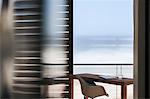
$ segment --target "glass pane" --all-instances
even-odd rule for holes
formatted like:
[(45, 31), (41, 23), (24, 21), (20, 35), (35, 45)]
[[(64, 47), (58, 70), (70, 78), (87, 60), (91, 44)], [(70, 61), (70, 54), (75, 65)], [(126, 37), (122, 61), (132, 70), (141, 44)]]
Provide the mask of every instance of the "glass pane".
[(74, 33), (74, 63), (133, 63), (133, 0), (74, 0), (74, 19), (73, 23)]
[[(77, 65), (79, 66), (74, 66), (74, 74), (90, 73), (91, 74), (105, 75), (118, 76), (120, 73), (120, 69), (121, 65), (108, 65), (94, 66), (96, 65), (85, 66)], [(96, 85), (100, 85), (104, 87), (106, 91), (109, 95), (109, 97), (103, 96), (95, 98), (96, 99), (121, 99), (121, 86), (119, 85), (110, 84), (106, 83), (96, 82)], [(122, 66), (122, 73), (123, 77), (128, 78), (133, 78), (133, 65), (125, 65), (127, 66)], [(78, 80), (74, 80), (74, 99), (75, 99), (79, 98), (77, 99), (83, 98), (83, 95), (81, 91), (81, 86)], [(133, 84), (127, 86), (127, 99), (134, 99), (133, 96)]]
[(0, 14), (1, 16), (1, 12), (2, 4), (2, 0), (0, 0)]
[[(89, 74), (107, 75), (128, 78), (132, 78), (133, 80), (133, 65), (121, 65), (123, 64), (133, 64), (133, 30), (134, 26), (133, 17), (133, 0), (74, 0), (73, 2), (74, 6), (73, 13), (73, 29), (74, 43), (73, 48), (74, 46), (74, 53), (73, 51), (74, 56), (73, 58), (74, 60), (74, 64), (85, 64), (83, 65), (74, 65), (74, 74), (91, 73)], [(114, 85), (106, 83), (96, 82), (97, 85), (105, 86), (104, 87), (109, 95), (109, 97), (103, 96), (95, 98), (96, 99), (121, 99), (121, 86), (119, 85)], [(79, 98), (77, 99), (83, 98), (79, 81), (78, 80), (74, 80), (74, 99)], [(127, 86), (127, 98), (129, 99), (133, 99), (133, 84)], [(109, 64), (107, 65), (91, 65), (93, 64)], [(116, 65), (116, 64), (120, 64), (120, 65)], [(113, 65), (108, 65), (111, 64)]]

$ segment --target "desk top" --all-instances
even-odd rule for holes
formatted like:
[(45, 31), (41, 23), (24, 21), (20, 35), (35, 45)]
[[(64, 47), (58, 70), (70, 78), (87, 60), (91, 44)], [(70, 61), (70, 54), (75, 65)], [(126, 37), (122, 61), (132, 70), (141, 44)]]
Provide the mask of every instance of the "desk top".
[(118, 78), (117, 76), (115, 79), (113, 75), (111, 79), (109, 77), (108, 79), (106, 78), (101, 77), (101, 75), (91, 74), (85, 73), (83, 74), (77, 74), (72, 76), (74, 77), (72, 78), (77, 79), (76, 76), (77, 75), (78, 75), (84, 78), (84, 79), (93, 80), (96, 82), (109, 83), (109, 84), (122, 85), (126, 85), (124, 84), (129, 85), (134, 83), (134, 80), (131, 78)]

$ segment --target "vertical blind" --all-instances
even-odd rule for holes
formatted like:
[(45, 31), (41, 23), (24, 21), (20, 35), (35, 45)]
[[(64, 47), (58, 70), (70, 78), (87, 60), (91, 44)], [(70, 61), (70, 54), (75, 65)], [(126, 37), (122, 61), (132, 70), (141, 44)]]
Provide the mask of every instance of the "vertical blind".
[[(51, 99), (55, 98), (64, 99), (71, 99), (71, 86), (72, 82), (70, 78), (70, 74), (74, 74), (72, 72), (73, 61), (72, 63), (72, 30), (71, 25), (72, 21), (71, 16), (71, 0), (15, 0), (13, 10), (13, 28), (15, 41), (14, 58), (13, 82), (12, 87), (13, 97), (19, 97), (22, 99), (40, 98), (42, 97)], [(50, 1), (52, 3), (46, 3)]]
[(45, 95), (47, 98), (54, 99), (70, 99), (71, 97), (71, 80), (69, 77), (70, 74), (72, 74), (72, 52), (71, 54), (72, 48), (72, 40), (71, 21), (71, 13), (70, 15), (71, 9), (71, 0), (45, 0), (44, 11), (44, 33), (43, 38), (42, 57), (43, 60), (42, 60), (44, 68), (43, 75), (45, 83), (47, 90), (46, 89), (47, 94)]

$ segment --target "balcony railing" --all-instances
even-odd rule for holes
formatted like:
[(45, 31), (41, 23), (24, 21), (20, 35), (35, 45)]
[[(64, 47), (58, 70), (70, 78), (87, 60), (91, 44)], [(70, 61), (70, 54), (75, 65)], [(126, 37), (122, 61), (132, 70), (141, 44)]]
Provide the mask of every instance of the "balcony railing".
[(131, 63), (117, 63), (113, 64), (115, 63), (102, 64), (90, 64), (82, 63), (78, 64), (80, 63), (75, 64), (77, 63), (73, 64), (74, 65), (84, 65), (82, 66), (89, 65), (120, 65), (124, 66), (129, 65), (134, 65)]

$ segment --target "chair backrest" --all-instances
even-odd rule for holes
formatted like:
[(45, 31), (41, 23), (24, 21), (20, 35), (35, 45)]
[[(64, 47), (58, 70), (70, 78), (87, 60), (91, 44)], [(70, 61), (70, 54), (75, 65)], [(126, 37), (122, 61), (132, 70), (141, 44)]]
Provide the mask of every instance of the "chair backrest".
[(77, 75), (76, 78), (80, 81), (81, 87), (82, 88), (88, 86), (88, 83), (81, 77)]
[[(99, 86), (100, 88), (97, 89), (96, 87), (98, 87), (93, 81), (92, 83), (88, 83), (89, 82), (82, 78), (83, 78), (77, 75), (76, 78), (80, 81), (80, 84), (81, 84), (81, 90), (82, 90), (82, 93), (83, 95), (87, 96), (88, 94), (89, 96), (94, 97), (98, 96), (98, 95), (101, 96), (101, 95), (105, 95), (108, 96), (108, 94), (106, 92), (103, 86)], [(96, 88), (95, 90), (100, 90), (96, 92), (95, 91), (92, 91), (92, 92), (90, 91), (90, 93), (89, 93), (89, 88), (88, 88), (89, 86), (96, 86), (95, 88)], [(92, 89), (91, 90), (92, 90)]]

